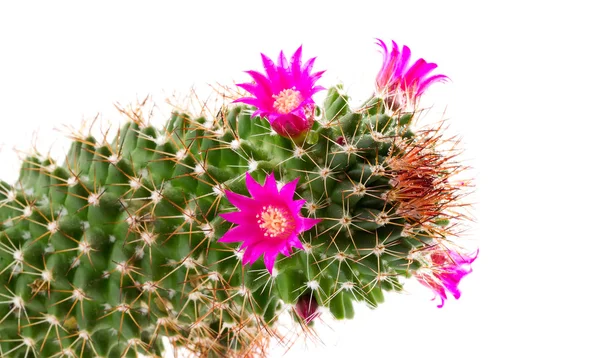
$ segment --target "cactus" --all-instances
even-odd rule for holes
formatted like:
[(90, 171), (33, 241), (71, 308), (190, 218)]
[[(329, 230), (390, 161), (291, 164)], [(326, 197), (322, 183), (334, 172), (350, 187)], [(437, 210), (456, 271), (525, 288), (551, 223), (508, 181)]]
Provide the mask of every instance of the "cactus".
[(162, 129), (151, 125), (135, 112), (113, 138), (76, 134), (64, 162), (34, 154), (25, 159), (16, 184), (0, 184), (0, 357), (133, 357), (138, 354), (161, 356), (164, 336), (176, 347), (184, 347), (205, 357), (265, 355), (270, 338), (277, 334), (277, 316), (292, 312), (298, 325), (308, 329), (322, 312), (329, 312), (337, 319), (352, 319), (357, 301), (375, 307), (384, 301), (384, 291), (402, 291), (404, 279), (414, 276), (445, 300), (447, 290), (458, 297), (457, 285), (477, 256), (463, 254), (452, 238), (465, 214), (460, 210), (467, 183), (453, 180), (464, 168), (457, 160), (452, 138), (444, 138), (443, 128), (414, 129), (419, 97), (430, 84), (447, 78), (441, 75), (426, 77), (436, 65), (420, 60), (408, 68), (407, 46), (401, 54), (394, 42), (391, 52), (381, 40), (385, 60), (377, 80), (377, 93), (358, 108), (351, 108), (341, 85), (327, 89), (323, 105), (317, 105), (311, 97), (324, 88), (314, 85), (323, 72), (312, 73), (314, 57), (302, 65), (300, 48), (289, 60), (281, 54), (276, 64), (263, 54), (266, 75), (249, 70), (254, 82), (238, 85), (248, 92), (212, 111), (193, 112), (175, 109)]

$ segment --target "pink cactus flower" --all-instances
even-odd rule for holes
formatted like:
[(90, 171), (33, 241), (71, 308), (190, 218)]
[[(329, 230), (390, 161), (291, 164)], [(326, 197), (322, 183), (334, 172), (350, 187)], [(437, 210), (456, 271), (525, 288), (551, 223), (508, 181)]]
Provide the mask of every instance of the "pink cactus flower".
[(252, 178), (250, 174), (246, 172), (246, 184), (251, 198), (228, 191), (225, 192), (227, 199), (240, 211), (220, 214), (224, 219), (238, 225), (226, 232), (218, 241), (223, 243), (242, 242), (241, 248), (245, 250), (242, 260), (243, 265), (252, 264), (264, 253), (264, 263), (271, 275), (276, 258), (279, 253), (289, 257), (293, 248), (304, 249), (299, 237), (301, 233), (310, 229), (321, 220), (301, 217), (300, 212), (305, 200), (293, 200), (298, 178), (278, 189), (274, 174), (268, 175), (262, 187)]
[(466, 255), (451, 250), (437, 249), (430, 249), (420, 253), (424, 266), (415, 273), (417, 280), (424, 285), (430, 288), (436, 295), (434, 299), (438, 296), (441, 298), (441, 302), (437, 307), (442, 308), (447, 298), (446, 290), (448, 291), (458, 300), (461, 295), (458, 285), (463, 277), (472, 272), (471, 264), (474, 262), (478, 255), (478, 249), (474, 254)]
[(311, 58), (303, 66), (301, 61), (302, 51), (301, 45), (288, 61), (281, 51), (276, 66), (270, 58), (261, 53), (266, 76), (256, 71), (246, 71), (255, 80), (250, 83), (243, 83), (237, 85), (250, 93), (253, 97), (240, 98), (235, 101), (251, 105), (257, 108), (253, 115), (267, 118), (273, 130), (280, 135), (293, 138), (298, 137), (310, 130), (314, 122), (314, 115), (315, 103), (312, 97), (316, 92), (325, 89), (321, 86), (315, 86), (316, 81), (321, 77), (324, 71), (311, 73), (316, 58)]
[(440, 74), (428, 76), (438, 65), (434, 63), (429, 63), (420, 57), (414, 64), (409, 65), (411, 55), (411, 51), (408, 46), (403, 46), (402, 51), (400, 51), (396, 42), (392, 41), (392, 47), (390, 52), (383, 40), (377, 39), (379, 45), (382, 49), (383, 59), (383, 65), (376, 79), (376, 85), (378, 92), (402, 106), (407, 103), (416, 103), (421, 95), (433, 83), (448, 80), (447, 76)]

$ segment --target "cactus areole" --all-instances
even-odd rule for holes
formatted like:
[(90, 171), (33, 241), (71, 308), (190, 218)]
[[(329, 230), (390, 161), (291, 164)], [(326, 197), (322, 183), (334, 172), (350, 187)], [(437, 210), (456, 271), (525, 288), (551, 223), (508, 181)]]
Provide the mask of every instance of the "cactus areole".
[(465, 168), (457, 159), (456, 142), (444, 136), (443, 127), (415, 128), (414, 119), (422, 114), (417, 103), (429, 86), (448, 77), (429, 74), (437, 66), (420, 59), (409, 67), (410, 50), (392, 43), (391, 50), (379, 39), (384, 56), (382, 68), (374, 83), (374, 95), (357, 108), (350, 108), (347, 95), (339, 85), (327, 89), (324, 103), (316, 103), (312, 97), (324, 88), (317, 84), (324, 71), (313, 72), (315, 57), (303, 63), (301, 47), (288, 59), (282, 52), (275, 62), (262, 54), (264, 71), (247, 71), (253, 81), (237, 85), (240, 92), (214, 111), (190, 112), (178, 108), (161, 128), (153, 126), (140, 116), (131, 116), (114, 137), (76, 134), (66, 157), (57, 160), (34, 153), (23, 161), (19, 179), (13, 184), (0, 181), (0, 357), (110, 357), (161, 356), (166, 338), (177, 349), (185, 348), (203, 357), (266, 356), (281, 315), (291, 315), (299, 331), (313, 329), (325, 314), (338, 319), (352, 319), (356, 302), (374, 307), (383, 302), (385, 291), (402, 291), (405, 280), (413, 279), (430, 288), (443, 305), (449, 294), (459, 298), (458, 285), (477, 256), (462, 249), (458, 228), (467, 217), (463, 210), (470, 183), (456, 178)]

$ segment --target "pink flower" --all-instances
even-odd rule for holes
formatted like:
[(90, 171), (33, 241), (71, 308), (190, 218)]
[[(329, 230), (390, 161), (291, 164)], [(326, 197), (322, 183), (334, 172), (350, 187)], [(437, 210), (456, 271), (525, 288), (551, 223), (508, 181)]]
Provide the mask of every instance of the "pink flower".
[(302, 47), (301, 45), (292, 56), (289, 63), (281, 51), (276, 66), (270, 58), (261, 53), (266, 76), (256, 71), (246, 71), (255, 81), (237, 85), (249, 92), (254, 97), (246, 97), (238, 99), (234, 102), (242, 102), (258, 108), (252, 115), (266, 117), (274, 131), (281, 135), (295, 138), (311, 129), (313, 124), (315, 103), (312, 97), (316, 92), (325, 89), (320, 86), (315, 86), (316, 81), (321, 77), (324, 71), (311, 73), (315, 58), (311, 58), (303, 67), (301, 59)]
[(415, 275), (418, 281), (431, 289), (435, 294), (441, 298), (441, 302), (438, 307), (443, 307), (444, 303), (447, 298), (446, 291), (449, 291), (458, 300), (461, 295), (458, 285), (463, 277), (472, 272), (471, 265), (478, 256), (478, 249), (474, 254), (464, 255), (452, 250), (436, 249), (430, 249), (421, 252), (423, 267), (417, 271)]
[(299, 212), (306, 200), (293, 200), (298, 178), (278, 189), (274, 174), (268, 175), (262, 187), (252, 178), (250, 174), (246, 172), (246, 184), (251, 198), (228, 191), (225, 192), (227, 199), (240, 211), (220, 214), (224, 219), (238, 225), (225, 233), (218, 241), (226, 243), (237, 242), (242, 242), (241, 248), (245, 249), (242, 261), (244, 265), (253, 263), (264, 253), (264, 264), (271, 274), (277, 255), (281, 253), (286, 256), (290, 255), (293, 247), (303, 250), (303, 246), (298, 237), (300, 233), (310, 229), (321, 220), (301, 217)]
[(377, 39), (379, 45), (382, 49), (384, 59), (382, 67), (377, 77), (376, 82), (377, 90), (381, 93), (388, 95), (403, 104), (407, 102), (415, 103), (424, 91), (432, 84), (439, 81), (448, 80), (447, 76), (441, 74), (430, 76), (429, 75), (438, 65), (434, 63), (428, 63), (424, 59), (420, 58), (413, 64), (409, 66), (411, 51), (407, 46), (403, 46), (402, 51), (400, 51), (396, 42), (392, 41), (392, 47), (391, 52), (382, 40)]

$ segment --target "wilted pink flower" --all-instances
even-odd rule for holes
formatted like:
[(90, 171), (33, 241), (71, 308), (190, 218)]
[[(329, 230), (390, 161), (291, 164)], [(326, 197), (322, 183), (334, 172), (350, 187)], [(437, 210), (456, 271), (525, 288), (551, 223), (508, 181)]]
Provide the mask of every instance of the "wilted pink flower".
[(434, 63), (428, 63), (424, 59), (420, 58), (413, 64), (409, 66), (411, 51), (407, 46), (403, 46), (402, 51), (400, 51), (396, 42), (392, 41), (392, 47), (391, 52), (382, 40), (377, 39), (379, 45), (382, 49), (384, 59), (382, 67), (377, 77), (376, 82), (377, 90), (395, 101), (400, 101), (401, 105), (407, 102), (415, 103), (421, 95), (431, 84), (448, 79), (448, 77), (440, 74), (431, 76), (428, 75), (438, 66)]
[(309, 324), (313, 319), (317, 318), (320, 314), (318, 310), (319, 305), (314, 295), (311, 293), (302, 295), (298, 300), (295, 306), (295, 311), (298, 316), (303, 320), (305, 324)]
[(302, 46), (300, 46), (288, 61), (281, 51), (276, 66), (270, 58), (261, 53), (266, 76), (256, 71), (246, 71), (255, 80), (250, 83), (237, 84), (254, 96), (237, 99), (235, 102), (241, 102), (258, 107), (252, 115), (266, 117), (274, 131), (281, 135), (294, 138), (308, 131), (313, 126), (315, 102), (311, 97), (317, 92), (325, 88), (315, 85), (316, 81), (321, 77), (324, 71), (311, 74), (315, 58), (311, 58), (303, 66), (301, 60)]
[(449, 291), (456, 299), (460, 299), (461, 293), (457, 287), (463, 277), (472, 272), (471, 264), (478, 257), (478, 249), (474, 254), (466, 255), (451, 250), (437, 249), (431, 249), (420, 252), (424, 266), (414, 274), (419, 282), (433, 290), (434, 293), (441, 298), (441, 302), (438, 307), (443, 307), (444, 303), (447, 298), (446, 291)]
[(290, 255), (293, 247), (303, 250), (303, 246), (298, 237), (300, 233), (310, 229), (321, 220), (301, 217), (299, 212), (306, 200), (293, 200), (298, 179), (286, 184), (279, 190), (273, 173), (268, 175), (262, 187), (252, 178), (250, 174), (246, 172), (246, 184), (251, 198), (228, 191), (225, 192), (227, 199), (240, 211), (220, 214), (223, 218), (237, 225), (225, 233), (218, 241), (223, 243), (242, 242), (241, 248), (245, 250), (242, 261), (244, 265), (253, 263), (264, 253), (264, 264), (271, 274), (277, 255), (281, 253), (286, 256)]

